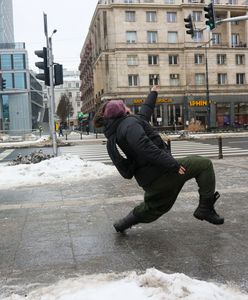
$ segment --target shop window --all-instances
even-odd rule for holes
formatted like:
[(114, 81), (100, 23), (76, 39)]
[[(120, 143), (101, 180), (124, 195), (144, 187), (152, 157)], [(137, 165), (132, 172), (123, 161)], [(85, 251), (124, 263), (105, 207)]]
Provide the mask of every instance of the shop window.
[(237, 127), (241, 126), (248, 125), (248, 103), (236, 103), (235, 106), (235, 126)]
[(220, 127), (230, 126), (230, 104), (224, 103), (218, 103), (216, 106), (216, 110), (217, 126)]

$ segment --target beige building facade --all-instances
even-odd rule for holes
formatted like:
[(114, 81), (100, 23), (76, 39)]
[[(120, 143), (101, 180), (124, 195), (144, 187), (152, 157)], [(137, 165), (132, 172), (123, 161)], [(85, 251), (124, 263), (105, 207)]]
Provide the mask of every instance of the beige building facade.
[[(91, 119), (100, 103), (111, 99), (120, 98), (135, 112), (139, 111), (140, 106), (153, 84), (158, 83), (161, 88), (152, 122), (155, 126), (166, 128), (184, 128), (188, 123), (198, 120), (205, 126), (216, 127), (230, 126), (241, 127), (248, 125), (248, 56), (247, 52), (248, 36), (248, 21), (229, 22), (220, 24), (212, 31), (206, 29), (204, 12), (203, 8), (210, 3), (203, 0), (107, 0), (98, 3), (90, 25), (89, 32), (81, 52), (81, 60), (80, 69), (82, 111), (90, 114)], [(216, 20), (247, 15), (248, 11), (247, 2), (242, 0), (219, 0), (214, 2)], [(191, 13), (197, 30), (193, 39), (186, 33), (184, 20)]]

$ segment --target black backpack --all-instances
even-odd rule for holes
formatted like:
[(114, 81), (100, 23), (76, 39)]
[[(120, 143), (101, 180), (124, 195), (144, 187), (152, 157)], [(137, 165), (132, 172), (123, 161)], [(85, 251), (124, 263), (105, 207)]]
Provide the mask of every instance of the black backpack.
[(107, 143), (107, 150), (110, 157), (113, 163), (119, 172), (121, 176), (125, 178), (126, 179), (130, 179), (134, 176), (135, 170), (135, 161), (128, 158), (123, 157), (119, 151), (117, 147), (117, 138), (116, 134), (117, 128), (115, 132), (108, 138)]

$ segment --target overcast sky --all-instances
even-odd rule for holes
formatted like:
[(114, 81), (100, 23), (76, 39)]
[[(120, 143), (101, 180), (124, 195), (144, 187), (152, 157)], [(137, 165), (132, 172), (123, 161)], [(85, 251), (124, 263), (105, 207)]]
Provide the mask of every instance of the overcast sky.
[(13, 0), (14, 26), (15, 42), (26, 42), (26, 49), (28, 49), (30, 69), (38, 71), (38, 69), (33, 64), (40, 59), (34, 55), (34, 51), (42, 49), (43, 46), (46, 46), (46, 41), (44, 33), (43, 12), (47, 13), (49, 35), (51, 35), (54, 29), (57, 29), (57, 33), (53, 35), (52, 41), (53, 43), (54, 62), (60, 63), (67, 69), (77, 70), (80, 62), (80, 52), (87, 34), (92, 17), (98, 0), (21, 0)]

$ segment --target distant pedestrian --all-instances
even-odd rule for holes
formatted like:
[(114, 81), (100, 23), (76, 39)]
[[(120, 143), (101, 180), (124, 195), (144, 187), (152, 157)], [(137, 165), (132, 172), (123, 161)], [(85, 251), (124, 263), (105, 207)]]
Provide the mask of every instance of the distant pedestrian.
[(60, 123), (59, 128), (59, 138), (61, 135), (64, 136), (63, 131), (63, 127), (62, 123)]
[[(217, 214), (214, 208), (214, 204), (219, 197), (219, 193), (215, 191), (215, 174), (211, 160), (200, 156), (189, 156), (184, 158), (176, 159), (171, 155), (167, 145), (149, 123), (155, 107), (159, 86), (154, 86), (143, 105), (138, 115), (132, 115), (129, 108), (124, 104), (122, 100), (112, 100), (104, 104), (95, 115), (94, 122), (96, 128), (104, 126), (104, 133), (108, 140), (107, 145), (109, 154), (113, 162), (121, 174), (126, 178), (135, 177), (138, 183), (145, 191), (144, 200), (141, 204), (137, 206), (125, 217), (114, 223), (114, 227), (117, 232), (122, 232), (134, 225), (140, 223), (149, 223), (156, 220), (171, 209), (176, 200), (178, 195), (186, 181), (195, 178), (199, 188), (199, 204), (194, 213), (194, 217), (201, 220), (205, 220), (216, 225), (224, 223), (224, 219)], [(128, 159), (121, 158), (115, 143), (116, 142)]]

